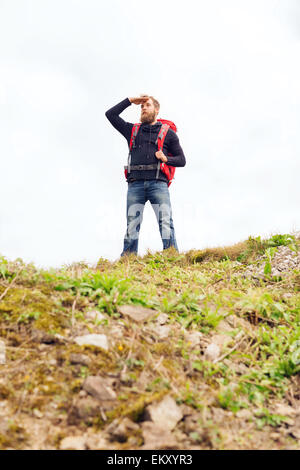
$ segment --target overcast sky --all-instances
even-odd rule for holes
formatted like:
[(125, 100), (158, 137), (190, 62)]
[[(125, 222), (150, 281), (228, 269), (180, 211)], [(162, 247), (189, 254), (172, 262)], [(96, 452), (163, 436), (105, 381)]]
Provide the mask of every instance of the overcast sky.
[[(170, 192), (177, 243), (180, 251), (232, 244), (252, 236), (266, 236), (300, 230), (299, 208), (300, 40), (300, 2), (296, 0), (231, 0), (163, 1), (111, 0), (107, 2), (91, 0), (0, 0), (0, 144), (1, 162), (0, 207), (0, 254), (10, 259), (20, 257), (41, 267), (54, 267), (77, 261), (96, 262), (100, 256), (114, 261), (121, 254), (126, 226), (126, 202), (127, 186), (123, 169), (127, 159), (127, 142), (105, 118), (105, 111), (125, 98), (143, 93), (154, 95), (161, 103), (160, 117), (174, 121), (187, 162), (185, 168), (178, 168)], [(163, 249), (154, 212), (147, 202), (139, 241), (139, 254)], [(133, 105), (122, 113), (123, 119), (133, 122), (139, 121), (140, 107)]]

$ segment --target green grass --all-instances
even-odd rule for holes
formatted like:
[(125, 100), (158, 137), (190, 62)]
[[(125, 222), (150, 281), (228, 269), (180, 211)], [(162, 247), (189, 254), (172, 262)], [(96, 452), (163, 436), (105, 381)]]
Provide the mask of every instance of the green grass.
[[(131, 416), (139, 422), (146, 405), (168, 393), (172, 394), (179, 404), (183, 404), (202, 414), (203, 427), (218, 438), (210, 438), (208, 446), (223, 447), (222, 426), (205, 417), (209, 410), (216, 409), (236, 415), (240, 410), (249, 409), (253, 414), (257, 430), (284, 426), (285, 418), (271, 412), (272, 404), (278, 400), (284, 401), (293, 386), (293, 379), (300, 373), (300, 272), (294, 269), (276, 282), (269, 277), (272, 260), (278, 246), (287, 246), (297, 253), (300, 241), (288, 233), (265, 239), (251, 237), (232, 246), (194, 250), (180, 254), (171, 248), (162, 252), (148, 253), (143, 257), (131, 255), (113, 263), (100, 257), (96, 268), (83, 263), (74, 263), (59, 269), (39, 270), (19, 259), (12, 261), (0, 256), (0, 333), (9, 346), (7, 353), (12, 369), (6, 366), (0, 373), (0, 393), (2, 379), (6, 382), (5, 390), (12, 409), (18, 410), (21, 405), (29, 415), (34, 409), (45, 410), (50, 400), (55, 400), (61, 410), (68, 412), (86, 376), (102, 374), (124, 374), (118, 390), (118, 404), (108, 414), (108, 422), (98, 419), (88, 424), (103, 429), (115, 416)], [(50, 367), (42, 362), (36, 344), (30, 339), (33, 329), (60, 334), (68, 338), (74, 328), (105, 333), (114, 340), (108, 352), (67, 343), (50, 346), (47, 360), (54, 357), (61, 367)], [(155, 317), (146, 325), (136, 324), (118, 314), (118, 306), (127, 304), (146, 307), (168, 315), (171, 334), (164, 340), (155, 337)], [(225, 334), (233, 341), (222, 347), (220, 359), (215, 363), (204, 360), (204, 350), (214, 336)], [(262, 255), (266, 257), (265, 278), (260, 281), (243, 277), (243, 272)], [(68, 357), (73, 352), (87, 354), (92, 361), (90, 366), (73, 366)], [(106, 318), (98, 322), (87, 322), (85, 312), (92, 309), (101, 312)], [(194, 348), (185, 336), (195, 331), (202, 333), (201, 345)], [(11, 428), (9, 438), (22, 447), (22, 422), (15, 437)], [(187, 434), (187, 439), (207, 445), (196, 431)], [(222, 334), (222, 326), (228, 317), (236, 324)], [(24, 395), (25, 390), (40, 390), (39, 399), (30, 394)], [(123, 328), (121, 337), (110, 333), (115, 327)], [(16, 360), (23, 364), (20, 370), (13, 367)], [(9, 447), (9, 442), (3, 439), (2, 448)]]

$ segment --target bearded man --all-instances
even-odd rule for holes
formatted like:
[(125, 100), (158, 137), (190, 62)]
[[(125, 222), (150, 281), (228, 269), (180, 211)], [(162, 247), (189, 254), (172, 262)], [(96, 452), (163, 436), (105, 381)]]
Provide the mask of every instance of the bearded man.
[(172, 211), (168, 186), (168, 178), (161, 169), (157, 169), (159, 160), (175, 167), (184, 167), (186, 163), (185, 157), (177, 135), (173, 130), (169, 129), (164, 140), (162, 149), (158, 151), (157, 140), (162, 124), (157, 119), (160, 107), (159, 102), (153, 97), (146, 94), (139, 97), (127, 98), (108, 110), (105, 114), (110, 122), (127, 140), (129, 147), (134, 124), (123, 120), (119, 115), (132, 104), (141, 105), (140, 126), (134, 145), (130, 151), (127, 178), (128, 185), (126, 214), (127, 220), (127, 227), (121, 256), (130, 253), (137, 254), (139, 235), (145, 203), (149, 200), (155, 213), (164, 249), (172, 246), (178, 251), (172, 215)]

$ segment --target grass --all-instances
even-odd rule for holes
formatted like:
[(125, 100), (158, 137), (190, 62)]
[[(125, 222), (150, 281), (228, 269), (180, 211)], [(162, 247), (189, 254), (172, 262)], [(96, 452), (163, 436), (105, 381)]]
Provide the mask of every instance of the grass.
[[(300, 272), (294, 269), (278, 280), (270, 276), (270, 268), (274, 254), (279, 246), (287, 246), (296, 254), (300, 243), (293, 235), (283, 234), (264, 239), (251, 237), (232, 246), (211, 248), (180, 253), (171, 248), (162, 252), (147, 253), (144, 257), (129, 255), (113, 263), (101, 258), (94, 268), (84, 263), (74, 263), (55, 270), (37, 270), (33, 264), (26, 264), (20, 259), (10, 261), (0, 256), (0, 333), (7, 346), (7, 362), (0, 370), (0, 396), (7, 401), (7, 419), (13, 420), (14, 426), (7, 424), (6, 435), (0, 428), (0, 448), (26, 448), (31, 437), (22, 424), (23, 416), (33, 416), (34, 409), (43, 413), (54, 404), (53, 418), (63, 412), (68, 415), (86, 377), (90, 375), (115, 376), (118, 383), (117, 388), (118, 401), (106, 413), (106, 419), (99, 417), (76, 423), (79, 430), (91, 425), (97, 432), (117, 417), (127, 416), (139, 423), (147, 405), (171, 393), (181, 406), (185, 405), (194, 413), (200, 413), (200, 421), (216, 438), (201, 440), (198, 429), (186, 433), (186, 445), (198, 443), (201, 448), (226, 448), (226, 427), (205, 416), (216, 409), (234, 415), (244, 409), (251, 410), (254, 426), (246, 431), (253, 435), (264, 430), (287, 425), (284, 417), (272, 412), (272, 405), (279, 401), (286, 402), (293, 391), (293, 378), (298, 378), (300, 370)], [(125, 304), (147, 307), (168, 315), (170, 331), (167, 339), (160, 340), (156, 333), (156, 316), (143, 326), (119, 315), (118, 306)], [(105, 333), (111, 341), (107, 352), (98, 348), (78, 346), (71, 341), (74, 336), (91, 332)], [(231, 341), (221, 348), (221, 359), (214, 363), (204, 359), (205, 347), (219, 335), (227, 335)], [(265, 271), (266, 277), (260, 281), (242, 276), (249, 265), (262, 258), (266, 260)], [(45, 351), (32, 339), (35, 329), (51, 335), (59, 334), (66, 338), (66, 342), (50, 342)], [(88, 366), (76, 366), (69, 361), (70, 353), (86, 354), (92, 360)], [(84, 314), (91, 309), (100, 311), (106, 318), (98, 322), (89, 322)], [(195, 331), (202, 333), (200, 344), (196, 348), (188, 337)], [(236, 431), (236, 445), (244, 441), (242, 428)], [(61, 435), (67, 435), (68, 425), (66, 421)], [(49, 436), (49, 445), (59, 446), (59, 442), (53, 443)]]

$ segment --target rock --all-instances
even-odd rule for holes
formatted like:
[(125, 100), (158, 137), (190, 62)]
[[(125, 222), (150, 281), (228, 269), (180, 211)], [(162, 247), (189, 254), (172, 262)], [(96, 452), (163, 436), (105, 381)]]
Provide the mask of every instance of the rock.
[(152, 309), (134, 305), (123, 305), (117, 307), (119, 314), (120, 312), (123, 316), (127, 316), (137, 322), (145, 322), (151, 318), (156, 314), (158, 313), (158, 312)]
[(92, 362), (88, 355), (80, 354), (73, 353), (71, 354), (70, 355), (70, 362), (73, 364), (80, 364), (85, 366), (89, 366)]
[(92, 321), (101, 321), (107, 318), (105, 315), (100, 312), (96, 310), (90, 310), (85, 313), (85, 318)]
[(210, 361), (212, 362), (216, 360), (220, 355), (220, 347), (216, 344), (212, 343), (208, 345), (204, 353), (204, 358), (206, 361)]
[(169, 337), (171, 329), (171, 327), (167, 325), (156, 325), (155, 329), (154, 329), (153, 333), (157, 335), (160, 340), (161, 338), (161, 340)]
[(249, 372), (249, 368), (242, 363), (243, 362), (237, 363), (232, 361), (228, 359), (224, 359), (223, 362), (226, 365), (238, 374), (243, 375), (241, 374), (246, 374)]
[(100, 401), (108, 401), (115, 400), (117, 397), (116, 393), (110, 387), (106, 380), (101, 377), (97, 376), (90, 376), (86, 378), (83, 384), (83, 389), (88, 393)]
[(248, 409), (242, 409), (238, 411), (237, 410), (236, 417), (247, 420), (250, 420), (252, 417), (253, 416), (251, 411)]
[(221, 347), (219, 348), (224, 348), (228, 345), (233, 341), (232, 337), (229, 336), (224, 334), (217, 334), (219, 335), (214, 335), (211, 339), (212, 343), (217, 345)]
[(194, 414), (188, 416), (184, 419), (183, 428), (185, 432), (185, 433), (189, 435), (192, 431), (193, 432), (201, 430), (201, 424), (200, 426), (201, 419), (201, 415), (199, 414), (194, 413)]
[[(65, 336), (61, 335), (57, 333), (55, 335), (54, 334), (55, 342), (61, 344), (70, 343), (73, 341)], [(69, 330), (66, 330), (66, 334), (67, 332)]]
[[(216, 327), (216, 330), (222, 333), (225, 332), (230, 332), (234, 330), (235, 329), (231, 326), (230, 325), (228, 321), (224, 319), (225, 320), (221, 320)], [(235, 317), (232, 315), (230, 315), (230, 317)]]
[(300, 428), (295, 428), (291, 429), (290, 433), (297, 439), (300, 440)]
[(49, 365), (54, 366), (58, 365), (57, 364), (57, 360), (53, 358), (49, 360)]
[(74, 340), (77, 344), (82, 346), (85, 345), (90, 345), (98, 347), (100, 347), (105, 350), (109, 350), (107, 336), (103, 334), (89, 334), (87, 335), (79, 336), (74, 339)]
[(36, 418), (40, 419), (44, 417), (42, 416), (44, 416), (42, 412), (41, 412), (37, 409), (36, 408), (33, 410), (33, 414)]
[(60, 450), (85, 450), (86, 448), (86, 438), (82, 436), (71, 436), (63, 439), (60, 444)]
[(280, 440), (281, 436), (281, 434), (277, 432), (272, 432), (274, 433), (270, 433), (270, 438), (274, 440)]
[(90, 419), (101, 414), (100, 408), (100, 404), (98, 400), (89, 396), (87, 397), (78, 399), (70, 409), (68, 415), (68, 425), (76, 425), (79, 421), (83, 421), (90, 424)]
[(105, 431), (110, 435), (113, 440), (117, 440), (119, 442), (126, 442), (132, 433), (139, 431), (139, 426), (128, 418), (126, 417), (120, 422), (118, 419), (113, 421), (108, 427)]
[(57, 342), (57, 340), (55, 336), (51, 334), (49, 334), (44, 331), (36, 329), (33, 329), (32, 332), (32, 341), (40, 343), (51, 344), (53, 344)]
[[(271, 276), (276, 276), (280, 275), (282, 278), (286, 274), (292, 270), (300, 268), (300, 251), (295, 253), (287, 246), (282, 245), (277, 247), (274, 255), (271, 260)], [(267, 259), (266, 254), (258, 258), (258, 263), (253, 264), (248, 266), (246, 271), (242, 272), (245, 277), (266, 278), (264, 271)]]
[(189, 345), (192, 348), (200, 347), (201, 343), (201, 338), (202, 340), (203, 335), (201, 332), (197, 331), (193, 331), (191, 332), (187, 332), (185, 335), (185, 340)]
[(210, 411), (211, 413), (212, 419), (214, 423), (221, 423), (228, 422), (228, 419), (234, 416), (232, 411), (224, 410), (222, 408), (216, 407), (211, 407)]
[(252, 331), (253, 329), (253, 325), (248, 321), (243, 318), (237, 316), (232, 314), (226, 317), (226, 320), (228, 323), (230, 325), (235, 329), (239, 327), (244, 329), (247, 331)]
[(163, 325), (167, 323), (169, 320), (169, 316), (167, 314), (163, 313), (162, 313), (156, 318), (156, 322), (160, 325)]
[(93, 435), (95, 436), (89, 436), (86, 440), (86, 445), (89, 450), (106, 450), (111, 449), (113, 448), (109, 445), (108, 441), (101, 436)]
[(285, 300), (290, 298), (294, 296), (293, 295), (292, 293), (284, 293), (283, 295), (282, 293), (282, 298), (285, 299)]
[(6, 364), (6, 349), (4, 341), (0, 340), (0, 365)]
[(177, 441), (170, 431), (164, 429), (152, 422), (147, 421), (142, 423), (142, 432), (144, 441), (144, 445), (140, 449), (144, 450), (161, 449), (178, 449), (178, 445)]
[(163, 429), (169, 431), (175, 428), (176, 424), (181, 420), (183, 416), (182, 412), (180, 408), (172, 397), (166, 396), (163, 400), (158, 403), (147, 406), (145, 413), (145, 420), (150, 420)]
[(289, 417), (295, 416), (297, 414), (297, 410), (290, 406), (286, 405), (282, 403), (277, 403), (274, 407), (274, 413), (276, 414), (283, 415)]
[(124, 335), (124, 330), (123, 325), (119, 325), (115, 326), (112, 326), (110, 329), (110, 337), (115, 339), (116, 338), (122, 338)]

